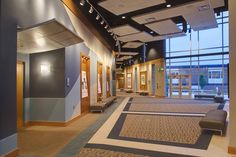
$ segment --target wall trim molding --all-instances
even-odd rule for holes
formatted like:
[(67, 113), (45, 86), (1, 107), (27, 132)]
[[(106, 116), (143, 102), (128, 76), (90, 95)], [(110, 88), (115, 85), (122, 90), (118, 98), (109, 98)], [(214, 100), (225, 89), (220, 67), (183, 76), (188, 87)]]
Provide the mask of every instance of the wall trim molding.
[(10, 152), (3, 156), (4, 157), (17, 157), (19, 154), (19, 149), (18, 148)]
[(79, 119), (89, 113), (87, 112), (83, 113), (82, 114), (75, 117), (70, 120), (69, 120), (66, 122), (53, 122), (47, 121), (49, 122), (43, 121), (29, 121), (25, 123), (25, 127), (36, 126), (48, 126), (61, 127), (65, 127), (69, 125), (75, 121)]
[(228, 146), (228, 153), (232, 154), (236, 154), (236, 147)]

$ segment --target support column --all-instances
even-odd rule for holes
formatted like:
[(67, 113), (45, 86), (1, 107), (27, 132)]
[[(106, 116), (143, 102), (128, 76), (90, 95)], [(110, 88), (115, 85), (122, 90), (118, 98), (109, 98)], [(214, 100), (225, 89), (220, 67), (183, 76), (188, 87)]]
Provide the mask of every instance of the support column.
[(236, 80), (236, 72), (235, 74), (236, 60), (236, 21), (236, 0), (229, 0), (229, 41), (230, 41), (229, 45), (230, 63), (229, 67), (230, 67), (229, 73), (230, 73), (229, 79), (230, 91), (230, 109), (229, 128), (229, 143), (228, 152), (231, 153), (236, 154)]

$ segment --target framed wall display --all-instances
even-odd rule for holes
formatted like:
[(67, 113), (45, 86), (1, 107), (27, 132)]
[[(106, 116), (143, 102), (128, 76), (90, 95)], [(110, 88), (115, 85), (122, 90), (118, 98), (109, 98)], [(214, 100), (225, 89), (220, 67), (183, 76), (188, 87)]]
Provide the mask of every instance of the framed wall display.
[(147, 72), (145, 71), (141, 72), (140, 73), (140, 90), (144, 90), (143, 91), (147, 90)]
[(140, 75), (141, 79), (141, 85), (146, 85), (146, 78), (144, 73), (141, 73), (141, 77)]
[(107, 97), (110, 97), (111, 96), (110, 91), (110, 68), (111, 67), (107, 66), (106, 71), (106, 76), (107, 74), (106, 79), (106, 87)]
[(86, 71), (82, 71), (82, 98), (89, 96), (88, 95), (88, 86), (87, 82)]
[(99, 73), (98, 76), (98, 93), (101, 94), (102, 93), (101, 84), (101, 77)]
[(85, 113), (89, 112), (90, 106), (90, 59), (86, 56), (81, 54), (81, 62), (80, 77), (81, 75), (80, 80), (81, 85), (80, 87), (81, 103), (81, 113)]
[(102, 97), (103, 89), (102, 90), (103, 84), (103, 76), (102, 73), (103, 75), (102, 70), (102, 66), (103, 68), (102, 63), (98, 62), (97, 63), (97, 101), (101, 101)]
[(130, 89), (132, 88), (132, 73), (127, 73), (127, 88)]

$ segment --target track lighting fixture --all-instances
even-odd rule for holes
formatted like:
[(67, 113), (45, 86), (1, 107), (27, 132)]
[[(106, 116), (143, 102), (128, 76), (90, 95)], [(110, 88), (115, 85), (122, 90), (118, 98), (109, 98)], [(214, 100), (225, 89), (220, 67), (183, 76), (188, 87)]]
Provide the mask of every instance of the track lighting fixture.
[(104, 20), (102, 20), (100, 24), (103, 25), (104, 24)]
[(107, 25), (103, 28), (107, 29), (108, 27), (108, 25)]
[(90, 6), (90, 8), (89, 13), (92, 14), (94, 10), (92, 6)]
[(80, 0), (80, 5), (83, 6), (84, 6), (85, 2), (85, 0)]
[(99, 20), (100, 18), (100, 16), (98, 14), (96, 17), (96, 20)]

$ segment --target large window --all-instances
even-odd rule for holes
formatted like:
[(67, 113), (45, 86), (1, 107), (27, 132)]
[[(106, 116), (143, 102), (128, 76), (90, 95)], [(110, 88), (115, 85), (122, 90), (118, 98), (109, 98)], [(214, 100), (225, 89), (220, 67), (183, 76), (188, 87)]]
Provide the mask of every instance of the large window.
[[(216, 16), (219, 27), (206, 30), (197, 31), (193, 31), (189, 25), (186, 35), (187, 36), (168, 39), (166, 41), (166, 59), (167, 75), (191, 75), (192, 80), (191, 81), (192, 85), (191, 90), (192, 95), (199, 93), (214, 94), (220, 94), (226, 97), (228, 96), (228, 73), (227, 65), (229, 62), (229, 41), (228, 16), (228, 12), (223, 12)], [(168, 95), (170, 94), (168, 90), (168, 81), (167, 86)]]

